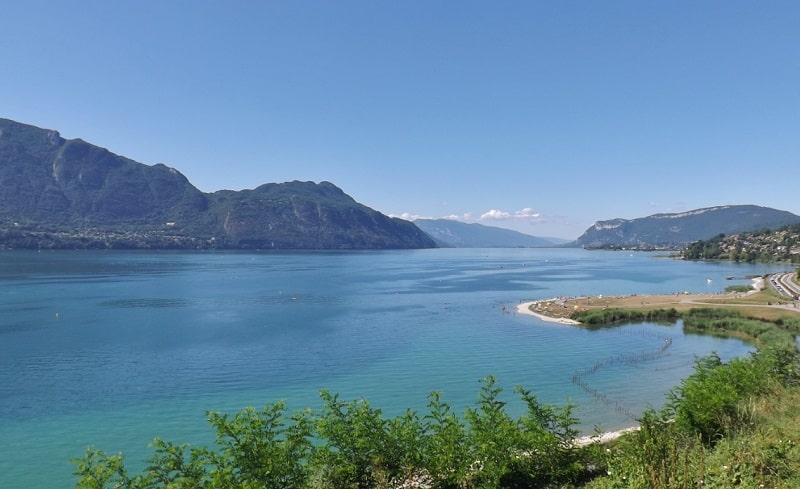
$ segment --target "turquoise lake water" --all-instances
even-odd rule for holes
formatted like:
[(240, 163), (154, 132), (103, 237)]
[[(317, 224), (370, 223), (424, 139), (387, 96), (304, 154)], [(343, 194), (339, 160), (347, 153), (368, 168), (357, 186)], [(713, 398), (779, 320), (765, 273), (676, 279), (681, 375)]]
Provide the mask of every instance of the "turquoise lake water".
[[(512, 414), (523, 414), (511, 391), (517, 383), (531, 390), (541, 401), (552, 404), (575, 403), (583, 431), (616, 429), (631, 425), (645, 407), (661, 405), (665, 393), (691, 372), (695, 357), (716, 351), (724, 358), (747, 354), (749, 347), (738, 341), (683, 334), (680, 327), (648, 324), (591, 330), (545, 322), (513, 312), (519, 302), (561, 296), (722, 291), (726, 285), (749, 283), (746, 276), (783, 270), (784, 266), (681, 262), (646, 253), (598, 252), (571, 249), (435, 250), (340, 253), (1, 252), (0, 257), (0, 460), (0, 488), (73, 488), (72, 460), (91, 445), (110, 453), (124, 452), (131, 467), (141, 467), (153, 438), (208, 445), (214, 437), (204, 418), (207, 410), (235, 411), (284, 399), (292, 410), (319, 406), (318, 390), (327, 389), (346, 399), (364, 398), (391, 416), (411, 408), (424, 412), (429, 392), (436, 390), (459, 412), (476, 402), (480, 379), (492, 373), (506, 392)], [(629, 354), (644, 355), (643, 362), (611, 362), (584, 380), (609, 400), (603, 403), (572, 382), (573, 374), (598, 362)], [(651, 355), (666, 341), (672, 342), (662, 355)]]

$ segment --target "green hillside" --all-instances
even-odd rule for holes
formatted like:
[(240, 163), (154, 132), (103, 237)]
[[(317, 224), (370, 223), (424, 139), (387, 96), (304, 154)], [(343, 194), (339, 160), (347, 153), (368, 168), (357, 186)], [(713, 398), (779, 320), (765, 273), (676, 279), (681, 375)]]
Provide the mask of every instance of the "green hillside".
[(690, 260), (713, 259), (749, 262), (781, 262), (800, 263), (800, 225), (792, 225), (773, 230), (766, 229), (756, 232), (742, 233), (728, 236), (721, 234), (707, 240), (699, 240), (688, 246), (683, 252), (683, 257)]

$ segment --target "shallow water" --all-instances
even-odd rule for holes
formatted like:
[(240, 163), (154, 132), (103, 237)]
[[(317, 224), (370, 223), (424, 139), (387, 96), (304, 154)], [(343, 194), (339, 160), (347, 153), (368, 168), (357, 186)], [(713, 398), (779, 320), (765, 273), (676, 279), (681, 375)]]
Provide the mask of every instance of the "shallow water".
[[(510, 390), (517, 383), (533, 391), (541, 401), (553, 404), (575, 403), (583, 431), (626, 427), (648, 405), (660, 405), (667, 390), (692, 371), (694, 357), (716, 351), (724, 358), (748, 353), (749, 347), (738, 341), (683, 334), (679, 326), (639, 325), (591, 330), (548, 323), (513, 312), (519, 302), (556, 296), (719, 291), (733, 282), (724, 279), (781, 270), (781, 266), (691, 263), (658, 258), (651, 254), (551, 249), (472, 250), (434, 250), (340, 253), (0, 252), (0, 436), (5, 442), (1, 450), (0, 487), (73, 487), (71, 458), (79, 457), (89, 444), (111, 453), (122, 451), (134, 467), (150, 453), (146, 445), (156, 436), (178, 442), (210, 444), (213, 434), (204, 419), (206, 410), (232, 411), (285, 399), (292, 410), (319, 406), (318, 390), (327, 389), (348, 400), (363, 397), (390, 416), (409, 408), (425, 411), (428, 393), (437, 389), (458, 412), (475, 402), (481, 378), (493, 373), (506, 391), (513, 415), (522, 413)], [(573, 382), (574, 373), (600, 362), (605, 366), (582, 379), (603, 397), (592, 395)], [(630, 354), (647, 357), (634, 362), (609, 361)], [(661, 355), (649, 355), (668, 339), (672, 343)]]

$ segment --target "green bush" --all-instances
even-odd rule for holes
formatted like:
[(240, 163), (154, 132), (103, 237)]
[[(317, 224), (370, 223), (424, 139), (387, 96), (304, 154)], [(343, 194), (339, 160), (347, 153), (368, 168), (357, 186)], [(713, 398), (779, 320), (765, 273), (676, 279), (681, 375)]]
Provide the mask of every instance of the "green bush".
[(697, 440), (680, 432), (670, 418), (651, 409), (645, 412), (640, 420), (639, 430), (629, 433), (608, 450), (608, 462), (606, 476), (596, 480), (589, 486), (595, 489), (623, 489), (663, 489), (703, 487), (698, 481), (702, 481), (703, 463), (706, 450)]
[(754, 289), (752, 285), (733, 285), (725, 288), (725, 292), (732, 292), (741, 293), (753, 291)]
[[(320, 394), (325, 404), (316, 422), (316, 434), (322, 443), (314, 452), (314, 465), (320, 469), (319, 475), (324, 487), (363, 489), (376, 487), (379, 481), (390, 481), (401, 473), (406, 458), (397, 439), (392, 437), (390, 426), (402, 425), (402, 422), (390, 423), (384, 419), (380, 410), (372, 408), (366, 400), (347, 402), (339, 400), (338, 396), (324, 391)], [(411, 433), (418, 432), (412, 428)]]
[(429, 413), (422, 417), (412, 410), (393, 418), (386, 418), (365, 400), (343, 401), (326, 391), (321, 392), (323, 407), (317, 412), (307, 410), (288, 416), (283, 402), (268, 405), (262, 410), (248, 408), (234, 415), (208, 413), (209, 422), (216, 430), (216, 449), (190, 447), (155, 439), (154, 452), (142, 474), (129, 475), (121, 455), (111, 455), (89, 448), (83, 458), (76, 461), (77, 489), (101, 489), (122, 487), (130, 489), (193, 488), (235, 489), (274, 488), (377, 489), (393, 487), (408, 481), (424, 481), (436, 489), (454, 488), (545, 487), (569, 483), (583, 477), (588, 469), (581, 462), (589, 452), (572, 444), (577, 432), (571, 406), (560, 408), (540, 404), (530, 392), (519, 387), (515, 390), (527, 407), (526, 415), (516, 420), (509, 415), (493, 376), (482, 380), (477, 405), (468, 408), (462, 417), (455, 415), (437, 392), (429, 396)]
[(740, 409), (740, 404), (768, 388), (769, 380), (764, 364), (756, 359), (735, 359), (724, 365), (716, 354), (697, 360), (693, 374), (681, 382), (680, 386), (669, 393), (667, 408), (677, 427), (687, 433), (699, 435), (704, 443), (711, 445), (724, 436), (747, 425), (750, 421), (746, 411)]
[(690, 310), (683, 318), (685, 330), (695, 332), (727, 336), (734, 334), (743, 335), (762, 347), (777, 348), (792, 352), (797, 349), (796, 339), (789, 328), (800, 328), (800, 322), (793, 318), (783, 318), (774, 323), (761, 320), (743, 317), (738, 312), (721, 309), (705, 309), (699, 308)]
[(442, 401), (440, 391), (429, 394), (429, 405), (430, 413), (424, 417), (425, 436), (421, 468), (431, 477), (434, 487), (442, 489), (459, 487), (460, 482), (466, 479), (473, 461), (472, 452), (467, 443), (467, 429), (460, 417), (453, 413), (449, 404)]
[[(308, 476), (308, 467), (302, 462), (310, 455), (312, 448), (311, 437), (313, 432), (308, 413), (299, 413), (291, 418), (292, 423), (287, 425), (284, 420), (286, 409), (283, 402), (266, 406), (261, 412), (249, 407), (231, 417), (227, 415), (214, 412), (208, 414), (209, 423), (216, 429), (219, 452), (212, 458), (218, 467), (214, 474), (222, 487), (302, 488)], [(164, 464), (155, 463), (156, 468)]]
[(575, 311), (569, 317), (584, 324), (593, 325), (605, 325), (616, 324), (626, 322), (673, 322), (681, 316), (675, 308), (647, 310), (645, 311), (614, 308), (595, 310)]

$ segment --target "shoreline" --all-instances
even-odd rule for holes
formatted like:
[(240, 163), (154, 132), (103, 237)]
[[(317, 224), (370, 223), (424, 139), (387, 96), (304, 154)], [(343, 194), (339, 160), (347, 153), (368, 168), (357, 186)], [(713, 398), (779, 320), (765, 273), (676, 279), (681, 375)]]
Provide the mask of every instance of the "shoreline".
[[(747, 297), (756, 294), (767, 287), (765, 277), (751, 277), (752, 289), (746, 292), (698, 293), (680, 292), (669, 294), (643, 295), (633, 294), (624, 296), (568, 297), (559, 297), (522, 302), (516, 306), (517, 313), (534, 317), (542, 321), (567, 325), (581, 325), (579, 321), (573, 320), (569, 316), (573, 311), (580, 310), (619, 307), (632, 309), (645, 308), (659, 305), (666, 306), (681, 304), (714, 305), (713, 300), (727, 296), (733, 298)], [(612, 442), (625, 435), (639, 430), (640, 426), (636, 425), (626, 428), (576, 437), (573, 441), (575, 447), (585, 447), (596, 443), (602, 445)], [(768, 302), (764, 307), (782, 307)]]
[[(640, 426), (637, 425), (617, 430), (602, 432), (591, 435), (583, 435), (572, 440), (576, 447), (585, 447), (597, 443), (603, 445), (616, 440), (626, 434), (639, 430)], [(563, 301), (560, 299), (546, 299), (548, 300), (530, 301), (519, 304), (516, 309), (518, 313), (535, 317), (543, 321), (557, 323), (567, 325), (580, 325), (581, 323), (569, 318), (548, 316), (540, 313), (534, 312), (531, 308), (540, 303), (549, 303), (558, 304)]]
[[(596, 297), (563, 297), (537, 300), (520, 303), (516, 307), (517, 313), (535, 317), (542, 321), (567, 325), (580, 325), (581, 323), (568, 317), (570, 311), (588, 306), (580, 302), (585, 300), (591, 308), (593, 300), (596, 304), (602, 303), (603, 299), (607, 301), (626, 298), (639, 302), (641, 306), (649, 305), (657, 297), (668, 298), (671, 303), (689, 303), (720, 296), (721, 294), (713, 294), (707, 293), (693, 294), (684, 293), (653, 295), (638, 295), (605, 297), (601, 295)], [(640, 430), (640, 426), (636, 425), (626, 428), (589, 435), (579, 436), (573, 440), (576, 447), (584, 447), (596, 443), (603, 445), (616, 440), (626, 434)], [(752, 290), (740, 295), (747, 296), (757, 293), (765, 288), (765, 278), (755, 276), (752, 280)], [(727, 293), (732, 296), (738, 295), (735, 293)]]

